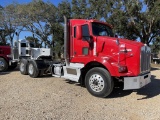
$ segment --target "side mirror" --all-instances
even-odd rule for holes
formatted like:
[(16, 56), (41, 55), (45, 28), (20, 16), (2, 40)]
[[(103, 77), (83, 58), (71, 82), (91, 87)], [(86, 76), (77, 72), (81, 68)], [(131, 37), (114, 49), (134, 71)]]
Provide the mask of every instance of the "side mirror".
[(93, 37), (91, 36), (87, 36), (89, 37), (85, 37), (87, 38), (86, 41), (90, 44), (94, 43), (93, 42)]
[(80, 25), (79, 24), (76, 28), (76, 37), (78, 40), (82, 39), (82, 26)]

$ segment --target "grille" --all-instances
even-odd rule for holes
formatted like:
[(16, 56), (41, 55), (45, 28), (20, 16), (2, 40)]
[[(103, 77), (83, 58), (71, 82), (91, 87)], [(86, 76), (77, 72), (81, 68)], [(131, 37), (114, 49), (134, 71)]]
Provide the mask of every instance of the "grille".
[(18, 52), (18, 48), (14, 48), (12, 49), (13, 51), (12, 55), (13, 53), (13, 59), (16, 60), (19, 58)]
[(151, 51), (150, 47), (146, 46), (143, 46), (141, 49), (141, 53), (140, 57), (141, 55), (140, 60), (140, 65), (141, 63), (140, 68), (141, 74), (145, 73), (150, 71), (150, 67), (151, 57)]

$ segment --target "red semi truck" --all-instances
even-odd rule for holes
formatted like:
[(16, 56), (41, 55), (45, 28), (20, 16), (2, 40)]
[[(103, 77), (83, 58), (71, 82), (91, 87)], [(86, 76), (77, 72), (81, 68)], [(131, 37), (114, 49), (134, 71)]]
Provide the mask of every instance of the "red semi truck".
[(109, 24), (95, 20), (76, 19), (72, 19), (68, 20), (65, 17), (64, 32), (64, 57), (65, 61), (63, 60), (58, 63), (48, 59), (44, 59), (30, 60), (23, 62), (23, 59), (20, 64), (25, 64), (25, 71), (32, 77), (37, 77), (41, 74), (43, 74), (50, 71), (54, 77), (60, 77), (71, 80), (77, 82), (84, 83), (88, 91), (93, 95), (99, 97), (105, 97), (109, 95), (112, 91), (114, 87), (114, 84), (116, 81), (124, 83), (124, 90), (134, 89), (138, 89), (146, 85), (151, 82), (150, 65), (150, 56), (151, 52), (149, 47), (139, 42), (132, 41), (125, 39), (118, 38), (114, 37), (112, 32), (112, 28)]
[(10, 51), (12, 51), (10, 46), (0, 46), (0, 72), (8, 70), (8, 68), (12, 68), (13, 69), (17, 67), (17, 61), (14, 61), (12, 58), (12, 54), (11, 56), (12, 52)]

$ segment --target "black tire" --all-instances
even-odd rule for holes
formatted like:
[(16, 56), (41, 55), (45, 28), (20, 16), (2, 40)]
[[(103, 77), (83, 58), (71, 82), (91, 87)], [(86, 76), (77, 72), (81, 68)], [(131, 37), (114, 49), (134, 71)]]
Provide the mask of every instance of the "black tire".
[(26, 75), (28, 75), (28, 69), (27, 71), (28, 61), (26, 59), (22, 59), (20, 62), (19, 69), (21, 74)]
[(4, 58), (0, 58), (0, 72), (5, 71), (8, 69), (8, 64)]
[(97, 97), (103, 97), (103, 98), (108, 96), (113, 90), (114, 83), (111, 76), (110, 75), (110, 74), (106, 69), (98, 67), (94, 67), (96, 68), (93, 68), (87, 72), (85, 79), (85, 84), (88, 91), (93, 95)]
[(36, 61), (30, 61), (28, 65), (28, 73), (30, 77), (34, 78), (38, 77), (40, 71), (39, 71), (35, 62)]

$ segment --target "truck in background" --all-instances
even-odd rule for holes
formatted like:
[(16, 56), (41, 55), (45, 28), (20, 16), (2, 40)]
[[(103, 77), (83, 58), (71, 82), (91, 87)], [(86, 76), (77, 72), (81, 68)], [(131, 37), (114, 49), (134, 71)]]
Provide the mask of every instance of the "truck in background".
[(30, 60), (46, 59), (52, 59), (52, 53), (51, 49), (47, 48), (35, 48), (34, 45), (35, 47), (34, 43), (29, 41), (25, 39), (21, 40), (18, 40), (14, 42), (13, 52), (12, 56), (13, 60), (18, 61), (19, 61), (20, 65), (19, 64), (19, 68), (22, 74), (27, 74), (27, 69), (25, 69), (26, 67), (27, 62)]
[[(14, 47), (6, 46), (0, 46), (0, 71), (5, 71), (9, 69), (7, 68), (16, 68), (18, 63), (23, 61), (27, 61), (29, 59), (39, 59), (41, 56), (41, 58), (43, 57), (52, 59), (51, 58), (52, 54), (50, 49), (48, 48), (35, 48), (34, 45), (35, 47), (34, 43), (29, 41), (25, 39), (21, 39), (23, 40), (18, 40), (14, 41), (13, 46)], [(20, 66), (21, 72), (23, 68), (23, 66), (21, 63)]]
[(159, 58), (160, 55), (155, 53), (152, 53), (151, 55), (151, 59), (154, 64), (160, 64), (160, 56)]
[[(149, 47), (139, 42), (131, 41), (114, 37), (112, 32), (112, 28), (109, 24), (95, 20), (76, 19), (72, 19), (68, 20), (64, 16), (64, 57), (65, 61), (63, 60), (57, 63), (50, 59), (42, 59), (44, 58), (36, 59), (30, 59), (24, 62), (20, 62), (24, 65), (25, 74), (29, 74), (29, 76), (34, 78), (44, 74), (48, 72), (52, 73), (52, 76), (56, 77), (60, 77), (83, 84), (84, 83), (88, 91), (93, 95), (99, 97), (105, 97), (109, 95), (113, 90), (115, 82), (123, 82), (124, 86), (124, 90), (134, 89), (138, 89), (146, 85), (151, 82), (150, 63), (151, 51)], [(20, 69), (21, 73), (24, 74), (22, 70)]]
[(14, 61), (12, 58), (12, 48), (9, 46), (0, 46), (0, 72), (8, 70), (8, 68), (9, 68), (13, 69), (17, 67), (17, 61)]

